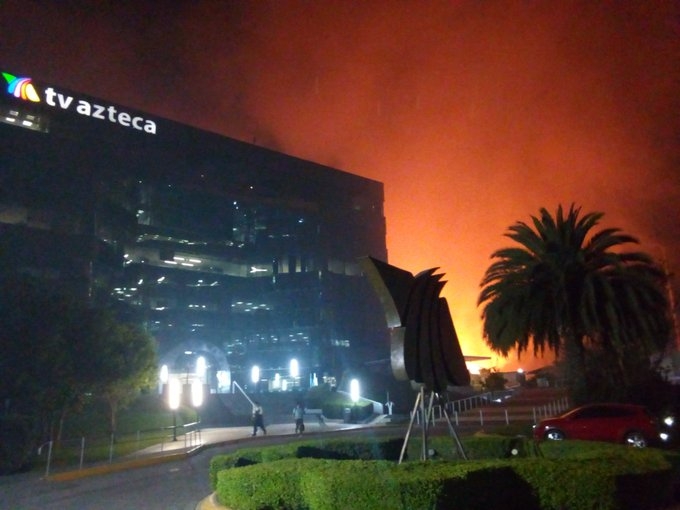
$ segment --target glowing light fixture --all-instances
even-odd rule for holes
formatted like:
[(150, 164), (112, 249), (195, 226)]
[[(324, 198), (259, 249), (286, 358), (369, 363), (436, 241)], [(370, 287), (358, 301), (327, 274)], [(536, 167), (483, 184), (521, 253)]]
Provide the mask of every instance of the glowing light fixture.
[(352, 379), (350, 382), (350, 396), (351, 400), (355, 403), (359, 400), (360, 396), (360, 390), (359, 381), (356, 379)]
[(203, 386), (202, 381), (194, 380), (191, 387), (192, 403), (193, 407), (200, 407), (203, 403)]
[(178, 409), (180, 404), (181, 392), (181, 385), (179, 379), (173, 378), (169, 380), (168, 391), (168, 407), (174, 411)]
[(207, 366), (205, 358), (203, 356), (199, 356), (196, 361), (196, 373), (197, 377), (201, 378), (201, 380), (205, 377), (207, 369)]
[(176, 421), (177, 413), (177, 409), (179, 408), (181, 396), (181, 384), (179, 380), (175, 378), (171, 378), (168, 383), (168, 407), (172, 410), (173, 414), (173, 441), (177, 441), (177, 425)]

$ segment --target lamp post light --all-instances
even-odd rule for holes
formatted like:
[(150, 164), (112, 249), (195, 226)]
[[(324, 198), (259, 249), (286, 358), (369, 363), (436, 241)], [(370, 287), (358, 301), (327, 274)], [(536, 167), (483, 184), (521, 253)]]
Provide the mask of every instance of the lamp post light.
[(196, 361), (196, 369), (195, 367), (196, 376), (202, 381), (200, 382), (205, 382), (205, 378), (207, 370), (207, 364), (205, 359), (203, 356), (199, 356)]
[(526, 376), (525, 372), (522, 368), (518, 368), (517, 371), (517, 377), (516, 375), (517, 382), (520, 386), (524, 386), (526, 382)]
[(360, 397), (360, 387), (358, 379), (352, 379), (350, 382), (350, 397), (353, 403), (353, 406), (351, 412), (351, 422), (356, 422), (358, 413), (356, 407), (358, 401)]
[(163, 387), (167, 384), (168, 380), (169, 374), (168, 366), (164, 364), (161, 368), (159, 374), (159, 394), (162, 394)]
[(202, 406), (204, 397), (204, 389), (203, 384), (200, 380), (195, 380), (192, 384), (191, 390), (192, 400), (192, 405), (195, 409), (196, 413), (196, 419), (197, 425), (200, 430), (200, 419), (199, 408)]
[(350, 397), (353, 403), (356, 404), (360, 397), (360, 390), (359, 381), (356, 379), (352, 379), (350, 382)]
[(297, 359), (291, 359), (290, 364), (290, 371), (289, 369), (290, 376), (292, 380), (293, 387), (298, 386), (297, 382), (299, 375), (299, 364)]
[(255, 387), (255, 391), (257, 391), (259, 387), (260, 375), (260, 370), (259, 366), (255, 365), (254, 365), (251, 370), (251, 381)]
[(180, 381), (176, 378), (171, 378), (168, 382), (168, 407), (172, 410), (173, 414), (173, 441), (177, 441), (177, 426), (176, 419), (177, 409), (179, 408), (181, 395), (181, 386)]

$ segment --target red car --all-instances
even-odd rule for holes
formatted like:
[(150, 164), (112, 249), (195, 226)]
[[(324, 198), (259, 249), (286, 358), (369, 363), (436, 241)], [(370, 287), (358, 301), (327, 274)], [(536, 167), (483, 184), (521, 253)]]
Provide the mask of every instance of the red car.
[(560, 416), (543, 420), (534, 427), (534, 440), (556, 440), (571, 439), (601, 441), (627, 444), (637, 447), (644, 447), (659, 440), (659, 431), (656, 420), (651, 416), (644, 406), (629, 404), (591, 404), (576, 408)]

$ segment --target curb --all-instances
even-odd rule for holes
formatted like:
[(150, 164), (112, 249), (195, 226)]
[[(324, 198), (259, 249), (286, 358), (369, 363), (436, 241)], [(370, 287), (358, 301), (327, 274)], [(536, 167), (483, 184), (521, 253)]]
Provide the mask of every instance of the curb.
[(216, 493), (214, 492), (202, 500), (196, 506), (195, 510), (229, 510), (228, 508), (222, 505), (217, 502)]
[(198, 451), (198, 448), (187, 452), (167, 454), (162, 456), (153, 456), (108, 464), (90, 467), (73, 471), (68, 471), (51, 475), (45, 479), (49, 481), (71, 481), (86, 477), (109, 474), (135, 468), (141, 468), (168, 462), (172, 462), (186, 459)]

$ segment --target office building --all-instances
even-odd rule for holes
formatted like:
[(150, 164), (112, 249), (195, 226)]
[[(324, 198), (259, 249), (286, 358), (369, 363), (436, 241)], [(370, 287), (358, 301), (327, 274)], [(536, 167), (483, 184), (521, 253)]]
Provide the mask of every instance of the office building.
[[(358, 265), (357, 258), (368, 255), (387, 261), (382, 183), (143, 113), (13, 73), (3, 72), (0, 105), (0, 260), (3, 270), (26, 272), (69, 287), (91, 303), (116, 302), (121, 312), (143, 323), (158, 342), (159, 360), (172, 372), (193, 373), (197, 359), (204, 358), (207, 382), (213, 391), (227, 391), (233, 378), (248, 385), (252, 366), (259, 366), (262, 387), (278, 389), (280, 383), (306, 385), (325, 376), (340, 376), (343, 369), (390, 356), (382, 309)], [(290, 361), (295, 359), (300, 369), (297, 378), (290, 378)]]

